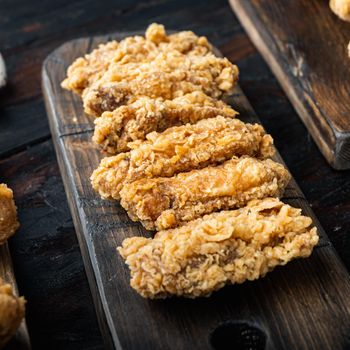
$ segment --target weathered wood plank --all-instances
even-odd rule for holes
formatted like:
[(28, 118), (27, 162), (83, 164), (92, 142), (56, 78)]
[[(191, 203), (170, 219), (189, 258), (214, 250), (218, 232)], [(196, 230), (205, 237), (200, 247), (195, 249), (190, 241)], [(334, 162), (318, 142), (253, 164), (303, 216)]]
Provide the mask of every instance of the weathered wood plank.
[[(124, 211), (116, 202), (102, 201), (93, 191), (89, 183), (89, 176), (98, 163), (101, 155), (91, 142), (92, 122), (84, 117), (78, 97), (60, 89), (59, 84), (64, 77), (65, 70), (75, 57), (86, 52), (90, 38), (68, 43), (54, 52), (46, 60), (43, 69), (43, 85), (51, 129), (62, 174), (84, 259), (88, 266), (87, 272), (96, 302), (103, 307), (103, 312), (99, 312), (102, 330), (107, 338), (111, 336), (114, 346), (129, 349), (197, 348), (208, 349), (220, 339), (221, 335), (214, 329), (223, 324), (227, 336), (233, 334), (232, 345), (242, 341), (241, 333), (237, 332), (237, 322), (253, 324), (265, 335), (267, 348), (301, 348), (311, 344), (316, 348), (331, 344), (333, 348), (342, 348), (347, 340), (346, 335), (350, 327), (350, 283), (349, 276), (296, 184), (292, 181), (285, 196), (291, 204), (302, 207), (307, 214), (313, 217), (321, 235), (321, 242), (310, 259), (295, 261), (260, 280), (226, 288), (207, 299), (188, 300), (172, 299), (161, 301), (142, 300), (129, 286), (129, 271), (114, 248), (126, 237), (134, 235), (151, 235), (138, 224), (131, 222)], [(244, 121), (257, 121), (257, 116), (238, 87), (231, 103), (241, 112)], [(107, 37), (94, 40), (94, 45), (101, 40), (107, 41)], [(110, 335), (107, 331), (106, 322), (110, 330)], [(74, 124), (73, 117), (78, 121)]]
[(26, 319), (33, 349), (48, 349), (54, 345), (55, 349), (73, 350), (78, 349), (95, 350), (103, 348), (103, 342), (101, 337), (94, 307), (78, 243), (69, 209), (52, 142), (47, 140), (24, 151), (0, 161), (0, 168), (1, 180), (6, 183), (13, 189), (18, 210), (19, 220), (21, 225), (18, 232), (8, 241), (20, 294), (26, 297)]
[(350, 121), (349, 117), (350, 103), (350, 62), (348, 58), (347, 47), (350, 36), (350, 25), (338, 19), (330, 10), (327, 1), (288, 0), (284, 1), (254, 0), (250, 1), (230, 0), (231, 5), (250, 37), (269, 65), (323, 154), (329, 163), (336, 169), (350, 169)]
[(0, 159), (14, 153), (34, 143), (37, 143), (50, 137), (50, 133), (47, 121), (44, 120), (45, 110), (42, 101), (34, 100), (27, 103), (18, 105), (9, 106), (1, 108), (0, 123)]

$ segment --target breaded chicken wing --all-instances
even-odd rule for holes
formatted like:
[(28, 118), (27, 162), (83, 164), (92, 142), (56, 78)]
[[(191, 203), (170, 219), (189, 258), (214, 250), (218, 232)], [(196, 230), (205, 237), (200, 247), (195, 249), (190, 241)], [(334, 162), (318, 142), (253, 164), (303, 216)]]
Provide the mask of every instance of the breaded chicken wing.
[(238, 68), (225, 58), (219, 58), (210, 53), (204, 56), (192, 55), (186, 55), (176, 51), (160, 52), (152, 61), (137, 63), (133, 62), (121, 65), (112, 63), (101, 78), (84, 91), (83, 98), (85, 111), (88, 115), (99, 117), (104, 111), (114, 111), (118, 106), (129, 104), (142, 96), (147, 96), (151, 98), (173, 99), (195, 91), (201, 91), (210, 97), (217, 98), (232, 94), (234, 85), (238, 79)]
[(199, 37), (190, 31), (179, 32), (168, 36), (163, 25), (152, 23), (146, 31), (145, 37), (139, 36), (133, 36), (125, 38), (119, 42), (113, 41), (101, 45), (89, 54), (79, 58), (68, 68), (67, 77), (62, 83), (62, 87), (80, 94), (95, 81), (99, 79), (108, 68), (111, 63), (116, 64), (127, 64), (131, 62), (141, 62), (153, 60), (159, 52), (166, 51), (170, 52), (176, 50), (185, 54), (204, 55), (213, 50), (205, 37)]
[(101, 117), (95, 119), (95, 130), (93, 138), (94, 142), (102, 146), (104, 151), (110, 154), (127, 151), (130, 148), (127, 146), (128, 142), (138, 140), (144, 140), (147, 134), (153, 131), (162, 131), (172, 126), (189, 123), (193, 124), (202, 119), (211, 118), (220, 115), (227, 117), (234, 117), (238, 113), (228, 105), (222, 101), (214, 99), (198, 91), (170, 100), (152, 99), (148, 97), (142, 97), (130, 105), (121, 106), (112, 112), (104, 112)]
[(203, 168), (209, 165), (219, 164), (235, 156), (247, 155), (260, 158), (266, 158), (274, 155), (273, 141), (271, 136), (265, 133), (262, 127), (257, 124), (245, 124), (241, 120), (219, 117), (203, 120), (192, 125), (188, 124), (170, 128), (161, 133), (154, 132), (147, 135), (147, 141), (130, 143), (131, 152), (103, 159), (91, 177), (93, 187), (104, 198), (110, 198), (119, 199), (119, 193), (124, 183), (135, 181), (141, 178), (164, 177), (170, 177), (178, 173)]
[(0, 349), (4, 346), (16, 332), (24, 316), (25, 310), (25, 301), (23, 297), (18, 297), (14, 295), (11, 284), (6, 284), (0, 277)]
[(19, 227), (19, 223), (17, 219), (17, 209), (13, 199), (13, 194), (12, 189), (8, 188), (6, 184), (0, 184), (0, 244), (4, 243), (8, 238), (12, 236)]
[(293, 259), (300, 257), (308, 257), (319, 240), (316, 228), (311, 228), (312, 220), (308, 217), (301, 215), (301, 210), (285, 204), (274, 198), (267, 198), (263, 200), (252, 200), (246, 207), (232, 211), (224, 211), (208, 215), (175, 229), (158, 232), (152, 240), (142, 237), (134, 237), (125, 239), (118, 251), (125, 260), (130, 269), (131, 275), (131, 286), (141, 295), (146, 298), (162, 298), (174, 295), (192, 298), (206, 296), (228, 284), (242, 283), (247, 280), (254, 280), (264, 276), (278, 265), (284, 265)]
[(245, 206), (249, 200), (269, 197), (280, 196), (290, 179), (290, 174), (282, 165), (269, 159), (263, 161), (246, 156), (239, 158), (235, 157), (218, 166), (214, 166), (179, 174), (170, 178), (160, 177), (162, 178), (141, 179), (124, 185), (120, 192), (121, 204), (127, 211), (130, 218), (135, 221), (141, 221), (145, 228), (161, 230), (175, 227), (206, 214), (216, 211), (223, 210)]

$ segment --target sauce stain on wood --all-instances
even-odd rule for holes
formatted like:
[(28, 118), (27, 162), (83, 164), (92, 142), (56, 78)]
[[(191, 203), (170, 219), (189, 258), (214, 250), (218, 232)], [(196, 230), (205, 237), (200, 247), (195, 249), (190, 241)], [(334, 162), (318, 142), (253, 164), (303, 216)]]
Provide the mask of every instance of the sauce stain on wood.
[[(347, 335), (350, 331), (350, 280), (347, 272), (296, 183), (292, 179), (283, 199), (292, 205), (302, 208), (304, 213), (312, 217), (321, 237), (319, 244), (310, 258), (297, 260), (277, 269), (260, 280), (227, 287), (209, 297), (192, 300), (177, 298), (155, 301), (143, 299), (129, 285), (129, 271), (115, 249), (126, 237), (138, 235), (151, 236), (140, 224), (131, 222), (124, 211), (117, 202), (101, 200), (92, 189), (89, 180), (92, 171), (97, 167), (102, 156), (91, 140), (93, 121), (84, 114), (79, 97), (61, 89), (60, 84), (68, 67), (74, 59), (113, 37), (118, 40), (131, 33), (118, 33), (113, 35), (79, 39), (67, 43), (55, 50), (46, 60), (43, 67), (43, 88), (50, 126), (58, 160), (97, 311), (102, 332), (108, 348), (141, 349), (206, 349), (219, 348), (217, 344), (222, 344), (222, 337), (228, 336), (227, 328), (236, 334), (234, 344), (246, 344), (246, 349), (257, 333), (259, 342), (250, 348), (284, 349), (323, 348), (342, 349), (347, 343)], [(241, 119), (247, 122), (260, 122), (241, 90), (237, 87), (231, 102), (234, 108), (241, 112)], [(275, 160), (283, 161), (277, 153)], [(252, 334), (248, 340), (243, 337), (247, 334)]]

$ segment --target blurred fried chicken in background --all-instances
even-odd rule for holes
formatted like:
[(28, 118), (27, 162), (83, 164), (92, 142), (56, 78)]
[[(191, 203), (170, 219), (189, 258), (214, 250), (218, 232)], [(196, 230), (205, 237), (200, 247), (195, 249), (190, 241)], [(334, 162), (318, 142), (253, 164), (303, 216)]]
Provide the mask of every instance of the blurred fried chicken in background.
[(11, 285), (6, 283), (0, 278), (0, 348), (2, 349), (5, 344), (7, 343), (17, 330), (21, 322), (24, 317), (25, 311), (25, 299), (22, 297), (17, 297), (14, 293)]
[(6, 184), (0, 184), (0, 244), (6, 242), (8, 238), (12, 236), (19, 227), (19, 223), (17, 217), (17, 209), (13, 199), (13, 194), (12, 189), (8, 188)]

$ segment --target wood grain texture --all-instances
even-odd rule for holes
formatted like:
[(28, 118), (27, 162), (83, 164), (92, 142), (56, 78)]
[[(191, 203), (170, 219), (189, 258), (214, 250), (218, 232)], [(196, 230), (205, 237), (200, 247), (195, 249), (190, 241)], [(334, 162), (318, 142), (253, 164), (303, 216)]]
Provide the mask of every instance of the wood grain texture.
[[(151, 235), (138, 224), (131, 222), (122, 208), (115, 202), (101, 200), (93, 191), (89, 182), (90, 173), (97, 167), (101, 155), (91, 142), (92, 122), (84, 115), (81, 102), (78, 97), (60, 88), (60, 82), (64, 78), (66, 69), (72, 61), (112, 36), (104, 36), (77, 40), (69, 42), (53, 52), (46, 60), (43, 67), (43, 87), (52, 135), (72, 214), (85, 262), (88, 266), (87, 272), (96, 303), (103, 306), (103, 313), (99, 312), (103, 335), (111, 340), (116, 348), (135, 349), (162, 349), (166, 348), (183, 349), (192, 348), (209, 349), (217, 333), (214, 329), (223, 324), (230, 330), (230, 325), (244, 322), (255, 325), (265, 334), (267, 349), (300, 349), (312, 344), (315, 348), (330, 347), (341, 350), (349, 342), (346, 336), (350, 329), (350, 281), (347, 273), (297, 185), (293, 180), (286, 191), (284, 200), (293, 205), (302, 207), (304, 212), (312, 217), (318, 227), (321, 239), (311, 258), (295, 261), (282, 268), (278, 268), (261, 280), (225, 288), (208, 299), (187, 300), (181, 299), (171, 299), (159, 301), (151, 301), (140, 298), (129, 286), (129, 271), (115, 250), (125, 237), (136, 235)], [(254, 121), (258, 120), (242, 92), (238, 87), (232, 101), (233, 107), (239, 110), (244, 121)], [(118, 39), (127, 34), (117, 34), (112, 37)], [(104, 316), (110, 330), (110, 334), (104, 322)]]
[(24, 151), (0, 161), (0, 169), (1, 179), (13, 189), (21, 225), (17, 233), (8, 241), (20, 294), (24, 295), (27, 301), (26, 308), (26, 319), (33, 349), (56, 349), (73, 350), (77, 349), (92, 350), (103, 349), (103, 343), (79, 247), (68, 205), (53, 146), (51, 140), (37, 144)]
[(274, 73), (321, 151), (329, 163), (336, 169), (350, 169), (350, 61), (348, 57), (347, 47), (350, 37), (350, 24), (340, 20), (329, 9), (328, 0), (317, 1), (299, 0), (274, 1), (266, 0), (254, 0), (250, 1), (230, 0), (230, 4), (253, 42), (259, 50)]
[[(156, 0), (150, 1), (120, 0), (116, 3), (112, 0), (105, 0), (102, 5), (93, 0), (58, 0), (54, 3), (49, 0), (36, 1), (30, 4), (27, 0), (0, 1), (0, 49), (6, 63), (8, 76), (8, 83), (4, 91), (0, 91), (0, 158), (7, 157), (32, 145), (46, 140), (51, 136), (48, 126), (41, 93), (41, 70), (42, 62), (49, 53), (57, 47), (68, 40), (78, 37), (126, 29), (130, 31), (145, 27), (152, 22), (157, 21), (175, 29), (190, 29), (208, 36), (218, 44), (223, 43), (229, 35), (237, 30), (242, 31), (240, 25), (231, 21), (233, 17), (226, 0), (215, 0), (208, 2), (194, 2), (190, 3), (186, 0)], [(12, 134), (15, 130), (16, 139)]]
[(206, 36), (240, 67), (240, 85), (269, 133), (274, 135), (275, 143), (344, 263), (350, 269), (350, 171), (334, 171), (324, 159), (272, 73), (236, 18), (227, 0), (196, 1), (178, 0), (155, 0), (149, 1), (119, 0), (104, 0), (103, 5), (91, 0), (31, 0), (2, 0), (0, 4), (0, 50), (5, 58), (9, 75), (8, 87), (0, 96), (0, 178), (14, 189), (21, 223), (19, 233), (11, 238), (9, 244), (20, 294), (27, 298), (27, 323), (33, 348), (74, 350), (79, 348), (93, 350), (104, 349), (99, 329), (79, 247), (52, 143), (40, 86), (42, 61), (51, 51), (63, 43), (74, 38), (122, 30), (126, 31), (144, 28), (153, 21), (165, 23), (167, 27), (177, 30), (189, 29)]
[[(5, 244), (0, 245), (0, 277), (6, 282), (12, 285), (13, 289), (15, 295), (19, 295), (15, 276), (13, 268), (12, 261), (7, 241)], [(6, 350), (30, 350), (31, 346), (25, 318), (21, 323), (21, 324), (16, 333), (10, 341), (6, 346)]]

